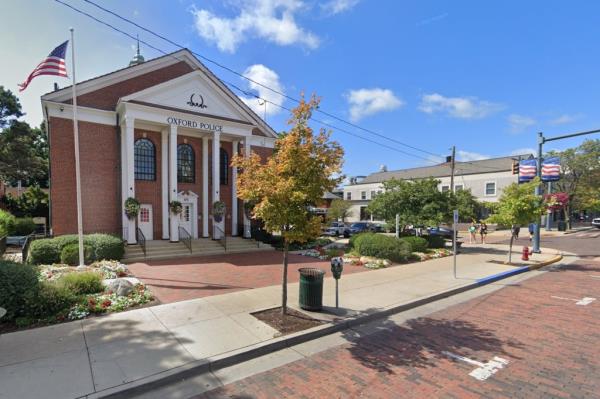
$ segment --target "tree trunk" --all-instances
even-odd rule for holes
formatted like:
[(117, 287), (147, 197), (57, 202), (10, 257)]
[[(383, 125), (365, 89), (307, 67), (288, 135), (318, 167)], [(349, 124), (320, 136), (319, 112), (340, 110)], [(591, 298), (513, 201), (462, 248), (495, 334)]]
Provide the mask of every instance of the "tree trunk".
[(572, 228), (571, 223), (571, 216), (570, 218), (571, 212), (571, 207), (569, 203), (564, 209), (564, 213), (566, 226), (567, 230), (569, 230)]
[(287, 282), (288, 260), (288, 251), (289, 245), (286, 239), (284, 242), (283, 255), (283, 265), (282, 288), (282, 315), (286, 315), (287, 311)]
[(515, 225), (511, 226), (511, 236), (509, 244), (509, 260), (508, 258), (509, 265), (512, 261), (512, 252), (514, 237), (514, 226)]

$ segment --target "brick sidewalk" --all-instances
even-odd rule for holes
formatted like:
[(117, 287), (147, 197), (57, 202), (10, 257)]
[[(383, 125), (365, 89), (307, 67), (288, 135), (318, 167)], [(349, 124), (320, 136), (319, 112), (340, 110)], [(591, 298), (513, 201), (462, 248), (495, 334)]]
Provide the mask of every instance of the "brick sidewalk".
[[(550, 272), (439, 312), (398, 325), (390, 321), (382, 322), (382, 330), (374, 334), (362, 336), (350, 329), (354, 342), (336, 347), (276, 369), (253, 376), (202, 395), (197, 398), (247, 397), (301, 397), (306, 398), (329, 397), (414, 397), (458, 397), (462, 398), (497, 397), (537, 398), (541, 397), (572, 398), (600, 398), (600, 347), (600, 279), (592, 276), (600, 276), (600, 263), (584, 260), (554, 272)], [(468, 375), (477, 366), (449, 358), (443, 351), (485, 363), (498, 356), (509, 361), (507, 366), (485, 381), (480, 381)], [(578, 306), (571, 300), (551, 297), (567, 298), (598, 297), (589, 306)]]
[[(283, 254), (279, 251), (271, 252), (257, 252), (212, 256), (189, 258), (176, 260), (156, 261), (145, 263), (135, 263), (128, 266), (132, 273), (150, 287), (155, 296), (163, 303), (169, 303), (227, 293), (237, 291), (281, 284)], [(299, 255), (290, 254), (289, 260), (288, 277), (288, 282), (297, 282), (299, 278), (298, 269), (304, 267), (316, 267), (326, 271), (326, 276), (330, 275), (330, 262)], [(343, 274), (350, 274), (370, 270), (359, 266), (346, 266)]]

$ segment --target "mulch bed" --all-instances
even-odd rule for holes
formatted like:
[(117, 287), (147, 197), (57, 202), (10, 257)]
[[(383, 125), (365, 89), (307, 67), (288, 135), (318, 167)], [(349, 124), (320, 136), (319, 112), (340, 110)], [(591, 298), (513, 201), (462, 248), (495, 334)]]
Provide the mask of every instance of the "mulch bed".
[(287, 307), (287, 313), (284, 317), (281, 312), (281, 307), (280, 307), (252, 313), (253, 316), (277, 330), (283, 335), (287, 335), (293, 333), (311, 328), (322, 324), (322, 322), (314, 319), (302, 313)]

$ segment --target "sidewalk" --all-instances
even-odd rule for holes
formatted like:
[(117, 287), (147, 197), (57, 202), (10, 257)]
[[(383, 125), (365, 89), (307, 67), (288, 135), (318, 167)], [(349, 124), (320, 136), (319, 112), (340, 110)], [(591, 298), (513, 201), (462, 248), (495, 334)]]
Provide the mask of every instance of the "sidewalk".
[[(280, 285), (260, 288), (129, 311), (86, 320), (20, 332), (0, 335), (0, 398), (75, 398), (95, 393), (99, 396), (127, 383), (193, 365), (197, 366), (239, 352), (244, 348), (273, 342), (279, 339), (275, 330), (254, 318), (250, 313), (280, 305), (281, 295)], [(516, 269), (511, 266), (489, 263), (489, 259), (506, 260), (506, 246), (498, 245), (466, 246), (458, 259), (458, 279), (453, 278), (452, 257), (405, 265), (370, 272), (344, 275), (340, 281), (340, 306), (344, 309), (336, 316), (331, 313), (310, 313), (313, 317), (332, 320), (370, 313), (431, 296), (449, 290), (472, 285), (474, 281), (495, 274)], [(334, 280), (327, 278), (324, 289), (324, 305), (330, 307), (335, 305)], [(298, 301), (298, 283), (289, 284), (289, 304), (294, 308)], [(544, 250), (542, 254), (533, 256), (533, 262), (544, 261), (556, 255), (556, 251)], [(514, 259), (520, 259), (515, 251)]]

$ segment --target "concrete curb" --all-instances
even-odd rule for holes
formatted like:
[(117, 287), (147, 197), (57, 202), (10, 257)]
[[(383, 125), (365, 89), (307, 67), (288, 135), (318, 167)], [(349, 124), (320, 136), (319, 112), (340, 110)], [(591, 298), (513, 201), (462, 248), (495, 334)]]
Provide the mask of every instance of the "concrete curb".
[(235, 350), (230, 352), (191, 362), (184, 365), (108, 389), (83, 396), (87, 399), (107, 399), (128, 398), (134, 395), (150, 391), (157, 387), (183, 380), (202, 373), (215, 371), (227, 367), (328, 335), (364, 324), (424, 305), (522, 273), (540, 268), (559, 261), (563, 258), (562, 254), (539, 264), (521, 267), (476, 280), (469, 284), (443, 291), (405, 303), (385, 307), (378, 311), (359, 315), (333, 323), (329, 323), (299, 332)]

